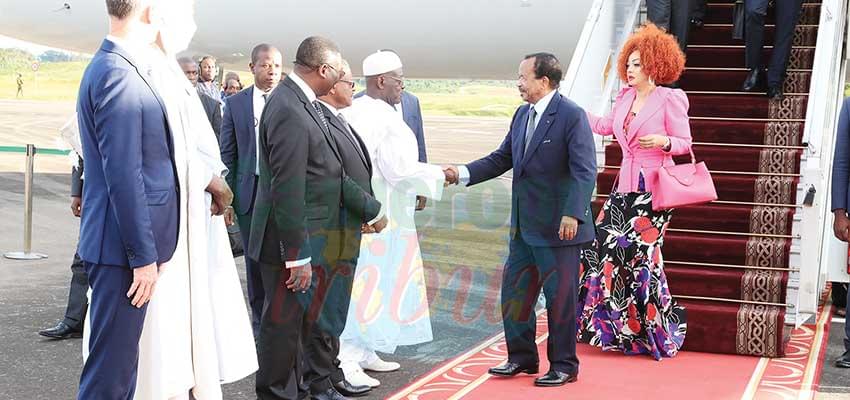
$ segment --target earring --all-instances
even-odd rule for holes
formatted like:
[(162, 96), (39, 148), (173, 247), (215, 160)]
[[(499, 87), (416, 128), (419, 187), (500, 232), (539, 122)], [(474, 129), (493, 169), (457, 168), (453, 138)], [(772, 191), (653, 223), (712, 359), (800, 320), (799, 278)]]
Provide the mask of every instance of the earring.
[(649, 83), (654, 86), (656, 85), (654, 79), (650, 78), (649, 79)]

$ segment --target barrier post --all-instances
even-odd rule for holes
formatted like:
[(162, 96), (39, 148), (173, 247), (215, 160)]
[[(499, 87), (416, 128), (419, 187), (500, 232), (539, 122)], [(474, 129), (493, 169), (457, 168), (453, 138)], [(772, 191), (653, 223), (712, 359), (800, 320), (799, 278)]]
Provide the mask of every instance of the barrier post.
[(33, 204), (33, 187), (34, 161), (36, 150), (34, 145), (28, 144), (26, 148), (26, 167), (24, 181), (24, 251), (20, 252), (9, 252), (4, 254), (4, 258), (19, 260), (34, 260), (47, 258), (47, 254), (35, 253), (32, 252), (32, 226)]

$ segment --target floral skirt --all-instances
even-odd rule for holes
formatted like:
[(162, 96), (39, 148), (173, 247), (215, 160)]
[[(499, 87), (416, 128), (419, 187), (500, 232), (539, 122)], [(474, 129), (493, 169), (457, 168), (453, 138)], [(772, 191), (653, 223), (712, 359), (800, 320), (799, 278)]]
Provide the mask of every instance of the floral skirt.
[(582, 251), (579, 293), (577, 308), (577, 340), (610, 350), (620, 350), (627, 354), (647, 354), (657, 359), (674, 356), (682, 346), (686, 332), (686, 310), (677, 304), (670, 293), (664, 271), (661, 250), (664, 232), (670, 220), (671, 210), (653, 211), (651, 205), (651, 193), (613, 193), (604, 205), (597, 219), (595, 241)]

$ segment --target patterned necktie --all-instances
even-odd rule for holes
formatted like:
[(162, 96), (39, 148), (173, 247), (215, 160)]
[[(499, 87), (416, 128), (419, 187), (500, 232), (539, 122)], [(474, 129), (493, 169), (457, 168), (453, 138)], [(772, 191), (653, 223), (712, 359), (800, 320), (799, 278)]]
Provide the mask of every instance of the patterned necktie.
[(525, 145), (524, 150), (526, 153), (531, 142), (535, 129), (535, 125), (536, 111), (533, 105), (530, 109), (526, 132), (525, 137)]
[(329, 132), (329, 128), (328, 123), (321, 107), (318, 101), (319, 100), (313, 100), (312, 104), (318, 115), (324, 127), (326, 132)]

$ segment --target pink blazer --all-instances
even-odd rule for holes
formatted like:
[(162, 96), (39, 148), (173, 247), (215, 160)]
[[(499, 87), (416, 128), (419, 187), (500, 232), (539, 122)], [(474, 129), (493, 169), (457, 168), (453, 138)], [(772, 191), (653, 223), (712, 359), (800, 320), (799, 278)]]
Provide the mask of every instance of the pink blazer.
[[(643, 171), (646, 191), (651, 192), (657, 180), (659, 166), (674, 165), (673, 155), (689, 154), (692, 144), (688, 113), (689, 103), (686, 95), (682, 90), (663, 87), (657, 87), (649, 96), (644, 106), (633, 119), (626, 133), (623, 129), (624, 122), (636, 96), (636, 89), (626, 88), (619, 93), (611, 112), (606, 117), (599, 117), (587, 113), (592, 131), (601, 135), (614, 135), (623, 152), (617, 192), (633, 192), (638, 190), (639, 174)], [(669, 136), (672, 148), (666, 152), (660, 149), (641, 149), (637, 138), (652, 134), (659, 134)]]

